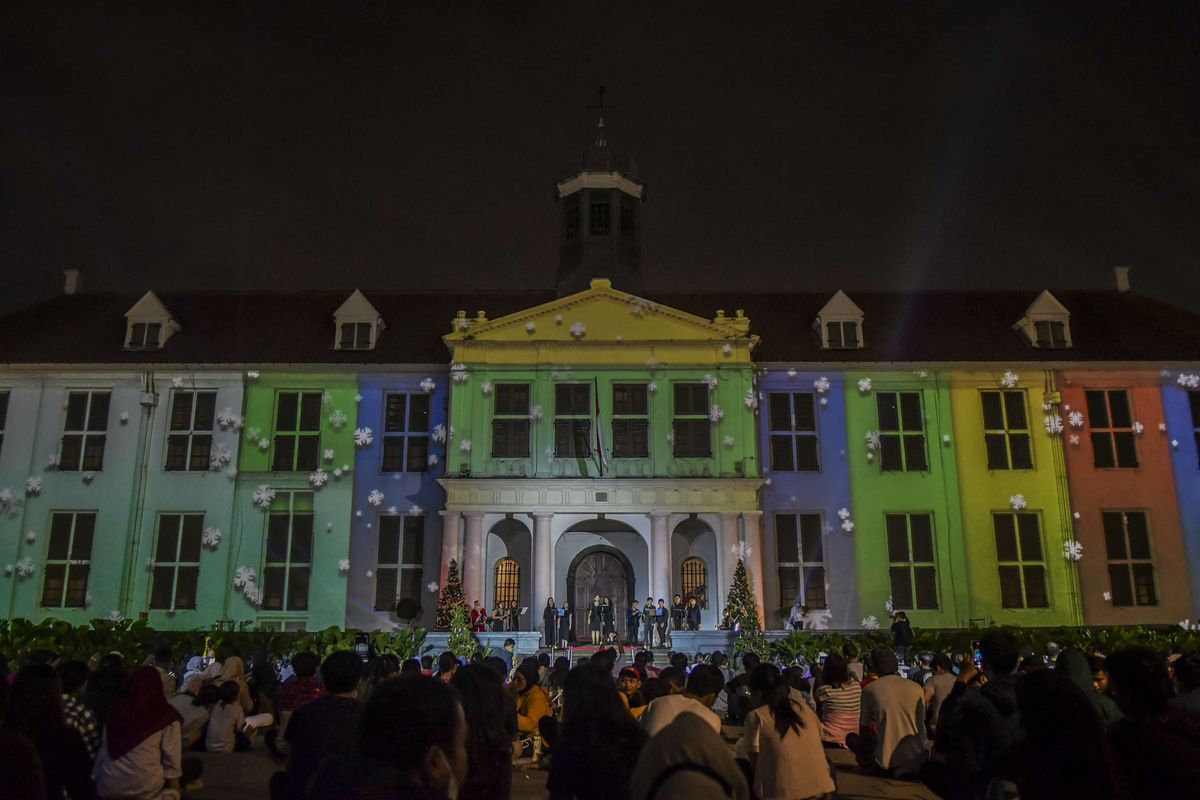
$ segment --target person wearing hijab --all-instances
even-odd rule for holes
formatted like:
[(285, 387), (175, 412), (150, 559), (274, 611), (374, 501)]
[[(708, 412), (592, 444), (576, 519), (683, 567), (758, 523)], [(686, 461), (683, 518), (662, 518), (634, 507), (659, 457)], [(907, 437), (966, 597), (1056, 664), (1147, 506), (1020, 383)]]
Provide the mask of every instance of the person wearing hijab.
[[(47, 664), (31, 664), (20, 669), (10, 685), (4, 717), (0, 730), (24, 738), (34, 746), (40, 759), (45, 796), (56, 800), (65, 797), (75, 800), (91, 800), (97, 796), (89, 770), (90, 758), (80, 734), (65, 724), (62, 711), (61, 686), (55, 670)], [(161, 698), (161, 684), (155, 672), (155, 686)], [(26, 763), (22, 766), (28, 770), (33, 764)]]
[(187, 686), (192, 679), (203, 674), (205, 667), (203, 656), (193, 656), (187, 661), (184, 673), (180, 682), (181, 691)]
[(245, 668), (243, 660), (237, 656), (229, 656), (221, 667), (220, 676), (215, 682), (219, 686), (230, 681), (239, 685), (237, 701), (245, 713), (249, 714), (253, 711), (254, 705), (252, 696), (245, 678)]
[(746, 780), (728, 748), (706, 720), (692, 713), (682, 713), (650, 740), (641, 752), (632, 775), (630, 796), (634, 800), (666, 800), (683, 797), (693, 800), (717, 800), (722, 797), (737, 800), (749, 800), (751, 795)]
[(550, 705), (547, 693), (539, 684), (538, 664), (536, 658), (526, 658), (519, 665), (509, 687), (516, 703), (518, 730), (522, 738), (538, 733), (540, 720), (550, 714)]
[(1082, 690), (1106, 728), (1110, 726), (1124, 716), (1113, 699), (1095, 689), (1092, 670), (1086, 656), (1079, 650), (1069, 648), (1062, 651), (1057, 658), (1057, 668), (1069, 677), (1072, 683)]
[(147, 800), (163, 796), (164, 788), (179, 791), (183, 770), (181, 747), (181, 715), (165, 701), (161, 676), (155, 667), (147, 666), (136, 669), (129, 678), (126, 697), (114, 702), (109, 712), (98, 757), (92, 772), (99, 794), (107, 798), (114, 797)]

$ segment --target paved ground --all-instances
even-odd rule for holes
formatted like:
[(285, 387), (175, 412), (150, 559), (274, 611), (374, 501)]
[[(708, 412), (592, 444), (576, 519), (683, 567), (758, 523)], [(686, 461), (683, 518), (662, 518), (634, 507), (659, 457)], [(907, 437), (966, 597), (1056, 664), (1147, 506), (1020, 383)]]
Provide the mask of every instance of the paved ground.
[[(188, 797), (202, 800), (268, 800), (268, 781), (271, 774), (282, 766), (282, 761), (273, 759), (260, 744), (250, 752), (226, 754), (197, 754), (205, 763), (204, 776), (205, 788), (196, 792), (189, 792)], [(891, 800), (938, 800), (937, 796), (918, 783), (863, 776), (845, 751), (827, 751), (837, 773), (838, 797), (853, 800), (884, 798)], [(543, 800), (546, 796), (546, 772), (517, 765), (514, 769), (513, 800)]]

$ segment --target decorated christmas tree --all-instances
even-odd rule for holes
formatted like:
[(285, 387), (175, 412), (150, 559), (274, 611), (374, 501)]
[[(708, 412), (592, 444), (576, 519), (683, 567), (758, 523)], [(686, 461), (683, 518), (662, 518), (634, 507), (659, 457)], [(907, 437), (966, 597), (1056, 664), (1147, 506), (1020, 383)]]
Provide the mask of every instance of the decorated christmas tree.
[(459, 658), (469, 658), (474, 655), (478, 648), (478, 644), (471, 630), (468, 610), (464, 604), (454, 606), (452, 611), (447, 642), (447, 649)]
[(451, 630), (455, 610), (461, 608), (467, 620), (467, 626), (469, 630), (469, 616), (458, 568), (457, 561), (452, 559), (449, 563), (446, 582), (442, 590), (435, 618), (434, 631), (447, 631)]
[(761, 658), (767, 655), (767, 643), (760, 625), (755, 599), (751, 590), (744, 562), (739, 558), (730, 590), (726, 602), (726, 610), (729, 617), (731, 628), (737, 632), (734, 648), (735, 654), (753, 653)]

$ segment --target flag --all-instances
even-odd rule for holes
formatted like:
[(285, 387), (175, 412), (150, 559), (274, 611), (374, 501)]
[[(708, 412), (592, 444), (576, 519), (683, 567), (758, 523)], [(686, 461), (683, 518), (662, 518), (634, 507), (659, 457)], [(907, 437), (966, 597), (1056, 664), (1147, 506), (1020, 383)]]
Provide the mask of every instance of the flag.
[(605, 469), (608, 463), (604, 445), (602, 419), (600, 413), (600, 400), (598, 386), (598, 379), (594, 378), (593, 426), (594, 430), (594, 445), (600, 477), (604, 476)]

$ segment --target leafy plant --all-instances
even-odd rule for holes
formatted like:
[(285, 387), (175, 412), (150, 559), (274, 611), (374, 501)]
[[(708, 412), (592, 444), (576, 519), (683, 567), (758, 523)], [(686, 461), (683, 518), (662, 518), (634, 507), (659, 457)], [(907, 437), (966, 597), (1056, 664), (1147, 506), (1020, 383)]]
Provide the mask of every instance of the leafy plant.
[(475, 654), (479, 644), (471, 631), (468, 612), (465, 605), (454, 607), (452, 614), (450, 630), (447, 642), (447, 647), (457, 658), (468, 658)]

